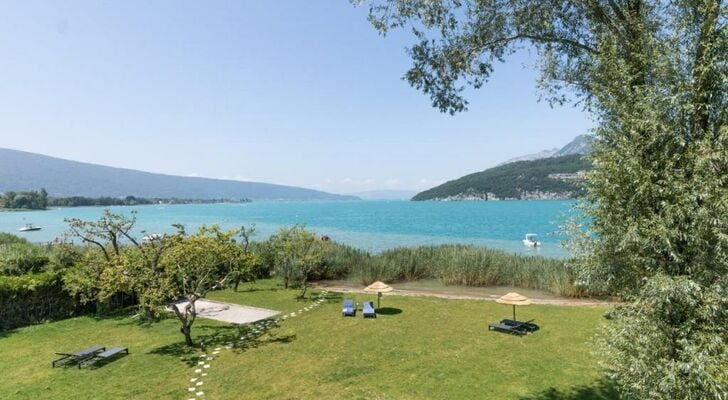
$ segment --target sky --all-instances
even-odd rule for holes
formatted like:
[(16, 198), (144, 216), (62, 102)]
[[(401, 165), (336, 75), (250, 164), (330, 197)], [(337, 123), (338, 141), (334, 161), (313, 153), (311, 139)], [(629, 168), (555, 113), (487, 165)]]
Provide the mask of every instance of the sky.
[(469, 111), (451, 117), (430, 106), (430, 99), (401, 80), (411, 62), (404, 49), (415, 41), (407, 32), (396, 32), (382, 38), (367, 21), (367, 9), (353, 7), (347, 0), (277, 1), (20, 1), (0, 0), (0, 146), (86, 162), (177, 175), (256, 181), (301, 186), (339, 193), (353, 193), (370, 190), (421, 190), (495, 165), (509, 158), (561, 146), (594, 126), (588, 114), (571, 106), (553, 108), (538, 99), (533, 55), (524, 50), (498, 66), (491, 80), (481, 90), (468, 90)]

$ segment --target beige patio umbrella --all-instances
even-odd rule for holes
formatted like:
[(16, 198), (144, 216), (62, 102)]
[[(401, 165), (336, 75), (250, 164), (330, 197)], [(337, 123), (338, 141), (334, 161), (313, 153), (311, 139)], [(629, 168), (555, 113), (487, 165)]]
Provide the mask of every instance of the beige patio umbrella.
[(513, 305), (513, 320), (516, 321), (516, 305), (527, 305), (531, 304), (531, 299), (519, 294), (514, 292), (510, 292), (496, 300), (497, 303)]
[(380, 300), (382, 293), (390, 292), (394, 289), (381, 281), (376, 281), (364, 289), (365, 292), (372, 292), (372, 293), (376, 292), (378, 295), (378, 299), (377, 308), (379, 308)]

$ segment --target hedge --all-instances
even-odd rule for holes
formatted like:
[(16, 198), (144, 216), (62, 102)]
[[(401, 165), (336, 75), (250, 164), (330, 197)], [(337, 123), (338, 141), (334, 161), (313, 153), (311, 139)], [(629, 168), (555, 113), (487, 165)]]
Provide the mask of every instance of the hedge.
[(5, 330), (36, 323), (65, 318), (71, 316), (77, 311), (74, 300), (64, 289), (61, 277), (57, 273), (45, 272), (46, 273), (31, 274), (19, 276), (0, 276), (0, 330)]

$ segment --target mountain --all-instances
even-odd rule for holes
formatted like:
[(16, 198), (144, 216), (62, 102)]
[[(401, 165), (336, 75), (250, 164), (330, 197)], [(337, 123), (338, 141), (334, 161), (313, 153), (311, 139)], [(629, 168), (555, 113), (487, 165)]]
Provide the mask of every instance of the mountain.
[(417, 194), (412, 200), (491, 200), (514, 199), (561, 199), (578, 197), (583, 194), (583, 189), (580, 184), (583, 172), (591, 168), (591, 163), (581, 153), (557, 157), (552, 157), (535, 160), (514, 162), (464, 176)]
[(537, 153), (524, 155), (512, 158), (497, 165), (503, 165), (514, 162), (521, 161), (527, 161), (553, 157), (557, 157), (575, 154), (591, 154), (592, 146), (593, 136), (582, 134), (573, 139), (570, 143), (561, 148), (555, 148), (548, 150), (543, 150)]
[(411, 190), (374, 190), (370, 191), (367, 191), (355, 193), (352, 193), (352, 195), (365, 200), (408, 200), (418, 193), (417, 191)]
[(569, 143), (563, 147), (557, 152), (552, 157), (558, 157), (568, 155), (579, 154), (586, 155), (591, 153), (593, 145), (594, 137), (589, 135), (584, 134), (578, 136)]
[(560, 150), (559, 148), (555, 148), (548, 150), (543, 150), (539, 152), (520, 156), (509, 159), (497, 165), (503, 165), (515, 162), (522, 161), (528, 161), (546, 158), (552, 157), (556, 155)]
[(231, 199), (246, 198), (256, 200), (351, 200), (357, 197), (339, 195), (297, 187), (263, 183), (167, 175), (73, 161), (27, 152), (0, 148), (0, 192), (10, 190), (18, 191), (46, 189), (51, 196), (59, 197), (76, 196), (98, 197), (105, 196), (115, 197), (132, 196), (154, 198), (216, 199), (222, 198)]

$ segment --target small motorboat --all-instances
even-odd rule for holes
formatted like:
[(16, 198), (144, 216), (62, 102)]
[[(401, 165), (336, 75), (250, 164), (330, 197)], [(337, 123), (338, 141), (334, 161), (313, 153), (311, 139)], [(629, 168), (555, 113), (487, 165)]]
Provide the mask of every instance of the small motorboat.
[(539, 247), (542, 245), (540, 241), (538, 241), (538, 234), (528, 233), (522, 241), (525, 246), (532, 247)]
[(38, 231), (42, 229), (41, 227), (35, 226), (32, 224), (26, 224), (26, 225), (18, 230), (21, 232), (27, 232), (34, 231)]
[(142, 239), (142, 242), (145, 243), (149, 243), (163, 239), (163, 235), (156, 233), (154, 233), (152, 234), (145, 235)]

